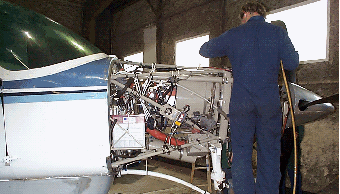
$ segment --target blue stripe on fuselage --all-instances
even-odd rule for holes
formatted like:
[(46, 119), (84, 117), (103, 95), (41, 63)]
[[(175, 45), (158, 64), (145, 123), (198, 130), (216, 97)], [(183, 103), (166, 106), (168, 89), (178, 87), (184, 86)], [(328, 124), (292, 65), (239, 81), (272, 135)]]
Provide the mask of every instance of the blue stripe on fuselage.
[(4, 103), (6, 104), (19, 103), (23, 103), (44, 102), (63, 101), (80, 100), (99, 99), (103, 99), (107, 98), (107, 91), (105, 90), (102, 90), (98, 91), (75, 91), (59, 93), (54, 94), (50, 93), (43, 92), (41, 93), (29, 93), (25, 94), (25, 93), (16, 94), (4, 95)]
[(107, 80), (109, 64), (110, 62), (108, 58), (99, 60), (93, 61), (83, 65), (61, 72), (55, 74), (37, 78), (20, 80), (12, 81), (4, 81), (3, 86), (4, 89), (15, 89), (36, 88), (45, 88), (68, 87), (77, 87), (100, 86), (107, 86)]

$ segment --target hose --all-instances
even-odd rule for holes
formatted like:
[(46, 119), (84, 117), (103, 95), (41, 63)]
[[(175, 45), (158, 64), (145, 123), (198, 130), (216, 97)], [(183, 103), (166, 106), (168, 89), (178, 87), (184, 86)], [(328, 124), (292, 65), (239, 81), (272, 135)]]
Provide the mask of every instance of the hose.
[(165, 141), (170, 144), (176, 146), (184, 145), (186, 142), (182, 140), (179, 140), (173, 137), (171, 137), (159, 131), (154, 129), (155, 130), (152, 130), (148, 128), (147, 127), (146, 132), (147, 132), (154, 137), (160, 140)]
[(293, 190), (293, 194), (297, 193), (296, 192), (297, 176), (297, 143), (296, 130), (295, 121), (294, 110), (293, 108), (291, 96), (288, 83), (287, 80), (283, 65), (282, 60), (281, 63), (281, 68), (284, 81), (285, 86), (287, 91), (289, 106), (290, 106), (290, 110), (292, 119), (293, 132), (294, 146), (294, 179)]

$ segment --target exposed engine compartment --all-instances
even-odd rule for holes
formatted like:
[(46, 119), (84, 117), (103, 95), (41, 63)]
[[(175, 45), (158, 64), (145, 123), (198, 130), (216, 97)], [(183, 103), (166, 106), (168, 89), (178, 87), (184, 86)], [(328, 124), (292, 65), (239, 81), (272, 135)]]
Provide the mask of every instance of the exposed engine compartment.
[(216, 183), (218, 189), (225, 175), (221, 169), (221, 143), (228, 140), (227, 136), (229, 123), (227, 117), (229, 110), (229, 102), (233, 80), (231, 75), (231, 71), (224, 69), (206, 68), (202, 69), (177, 67), (169, 65), (147, 64), (115, 61), (110, 69), (110, 116), (112, 133), (110, 138), (112, 147), (111, 148), (112, 166), (119, 168), (120, 165), (157, 155), (192, 163), (198, 158), (213, 152), (215, 156), (212, 156), (213, 166), (213, 173), (212, 178)]

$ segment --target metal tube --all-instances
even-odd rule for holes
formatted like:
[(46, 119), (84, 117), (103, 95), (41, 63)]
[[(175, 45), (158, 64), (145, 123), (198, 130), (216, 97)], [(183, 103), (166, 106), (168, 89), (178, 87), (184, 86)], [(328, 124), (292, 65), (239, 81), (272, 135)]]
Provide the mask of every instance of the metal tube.
[[(188, 156), (186, 151), (184, 150), (181, 151), (175, 150), (165, 154), (160, 154), (160, 156), (171, 159), (176, 160), (178, 160), (190, 163), (194, 163), (198, 157), (196, 156)], [(160, 148), (164, 145), (164, 142), (160, 140), (156, 139), (155, 139), (149, 143), (149, 148), (150, 150)]]
[(127, 169), (127, 170), (121, 172), (121, 175), (133, 174), (136, 175), (147, 175), (156, 177), (161, 178), (167, 179), (178, 183), (188, 187), (199, 192), (203, 194), (209, 194), (208, 192), (201, 189), (189, 183), (175, 177), (168, 175), (156, 172), (140, 170), (131, 170)]

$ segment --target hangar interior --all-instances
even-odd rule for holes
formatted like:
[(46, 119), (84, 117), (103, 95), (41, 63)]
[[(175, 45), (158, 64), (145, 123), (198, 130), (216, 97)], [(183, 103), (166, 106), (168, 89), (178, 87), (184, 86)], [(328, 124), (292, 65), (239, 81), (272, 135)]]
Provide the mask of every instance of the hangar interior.
[[(36, 1), (8, 0), (13, 3), (28, 8), (45, 15), (65, 26), (87, 39), (108, 54), (115, 55), (121, 59), (129, 55), (144, 52), (144, 62), (175, 65), (176, 56), (176, 42), (183, 40), (206, 35), (213, 39), (225, 31), (240, 24), (238, 17), (239, 9), (247, 0), (119, 0), (40, 0)], [(305, 125), (305, 130), (301, 145), (301, 157), (302, 189), (307, 192), (314, 193), (320, 193), (330, 188), (339, 188), (339, 106), (337, 101), (335, 105), (336, 111), (327, 117)], [(339, 0), (327, 0), (327, 20), (326, 59), (301, 62), (297, 71), (297, 84), (324, 97), (339, 93)], [(270, 10), (286, 9), (315, 2), (317, 0), (261, 0)], [(210, 59), (209, 66), (213, 67), (226, 68), (231, 67), (227, 58)], [(318, 11), (299, 16), (308, 21), (309, 15), (318, 15)], [(300, 34), (310, 34), (308, 30), (301, 30)], [(308, 45), (315, 40), (311, 39), (304, 44)]]

